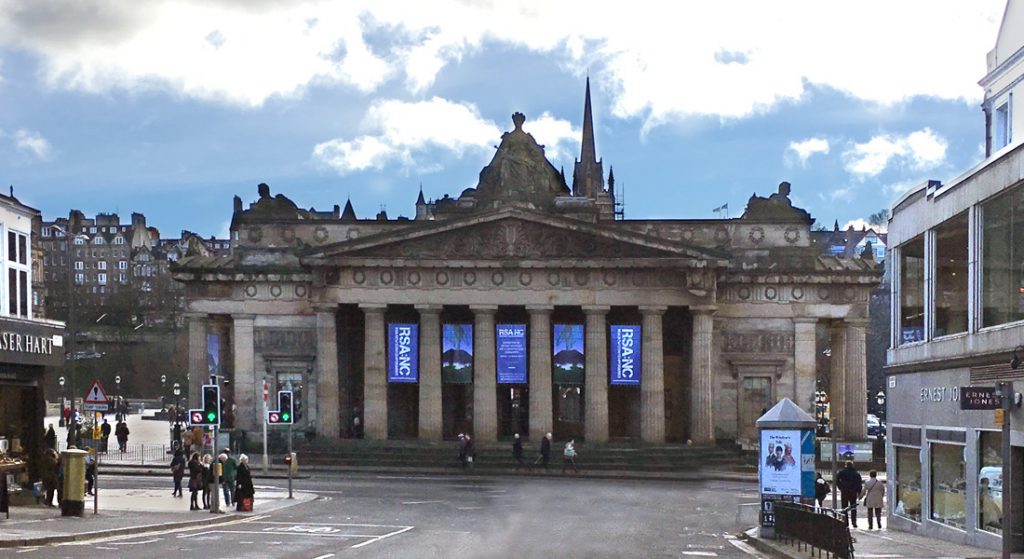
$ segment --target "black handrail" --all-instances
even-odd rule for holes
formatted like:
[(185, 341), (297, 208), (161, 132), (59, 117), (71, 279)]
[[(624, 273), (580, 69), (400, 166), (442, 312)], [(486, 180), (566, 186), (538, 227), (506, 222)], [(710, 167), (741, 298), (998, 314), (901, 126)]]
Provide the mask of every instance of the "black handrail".
[(809, 545), (813, 549), (826, 552), (835, 557), (845, 559), (853, 559), (854, 555), (853, 541), (846, 518), (851, 508), (834, 510), (821, 508), (817, 510), (812, 506), (794, 503), (778, 502), (775, 506), (775, 533), (777, 538), (792, 540)]

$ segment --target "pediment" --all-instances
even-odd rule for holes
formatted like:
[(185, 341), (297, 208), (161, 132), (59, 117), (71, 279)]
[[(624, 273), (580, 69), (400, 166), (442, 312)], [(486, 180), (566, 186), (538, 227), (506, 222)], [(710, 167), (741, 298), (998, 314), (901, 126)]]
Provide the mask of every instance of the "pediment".
[(390, 232), (318, 248), (305, 256), (304, 261), (327, 261), (343, 258), (374, 258), (468, 260), (610, 259), (688, 259), (722, 261), (728, 256), (615, 227), (614, 223), (604, 225), (514, 208), (508, 208), (482, 215), (445, 221), (431, 222), (399, 231)]

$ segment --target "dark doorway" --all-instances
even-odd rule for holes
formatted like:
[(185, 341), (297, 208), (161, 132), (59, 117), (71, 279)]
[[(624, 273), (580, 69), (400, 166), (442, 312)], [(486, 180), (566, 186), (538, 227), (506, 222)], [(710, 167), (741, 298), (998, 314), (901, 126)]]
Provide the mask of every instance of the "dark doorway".
[(666, 442), (684, 442), (690, 438), (691, 383), (692, 343), (692, 317), (687, 309), (680, 307), (670, 307), (663, 317), (664, 378), (665, 398)]
[(388, 439), (416, 439), (418, 435), (419, 404), (418, 399), (418, 385), (406, 383), (388, 383)]
[(566, 440), (572, 438), (582, 439), (584, 435), (584, 424), (585, 396), (584, 385), (564, 385), (553, 385), (553, 397), (554, 419), (553, 436), (558, 440)]
[[(339, 380), (339, 419), (342, 437), (356, 438), (361, 434), (364, 375), (363, 374), (365, 347), (364, 314), (356, 304), (339, 305), (337, 316), (337, 325), (338, 343), (337, 348)], [(359, 418), (360, 426), (356, 427), (355, 417)]]
[(499, 430), (498, 437), (505, 439), (511, 439), (515, 433), (519, 433), (521, 437), (527, 437), (529, 425), (529, 392), (528, 385), (518, 384), (501, 384), (497, 386), (496, 395), (498, 406)]
[(472, 385), (464, 384), (442, 384), (442, 404), (443, 437), (447, 440), (455, 440), (460, 433), (472, 433), (473, 422), (472, 411), (472, 404), (473, 400)]

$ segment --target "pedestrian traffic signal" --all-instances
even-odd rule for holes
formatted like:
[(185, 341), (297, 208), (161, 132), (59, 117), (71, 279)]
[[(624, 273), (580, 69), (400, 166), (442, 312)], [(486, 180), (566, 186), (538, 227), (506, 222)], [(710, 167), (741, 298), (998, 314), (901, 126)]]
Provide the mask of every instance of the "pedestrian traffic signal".
[(192, 424), (197, 425), (219, 426), (221, 416), (220, 393), (220, 387), (217, 385), (203, 385), (201, 393), (201, 409), (197, 409), (190, 410), (189, 416)]
[(293, 391), (278, 391), (278, 409), (269, 411), (267, 419), (268, 424), (294, 424), (294, 418)]

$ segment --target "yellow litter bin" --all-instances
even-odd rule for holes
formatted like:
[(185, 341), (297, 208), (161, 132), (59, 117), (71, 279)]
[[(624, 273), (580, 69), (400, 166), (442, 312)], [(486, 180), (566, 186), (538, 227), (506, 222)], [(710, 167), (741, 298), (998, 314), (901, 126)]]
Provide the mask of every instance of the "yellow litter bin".
[(74, 449), (62, 451), (63, 485), (63, 494), (64, 498), (61, 504), (61, 510), (62, 516), (84, 516), (85, 481), (85, 473), (86, 469), (85, 458), (89, 453), (82, 450)]

